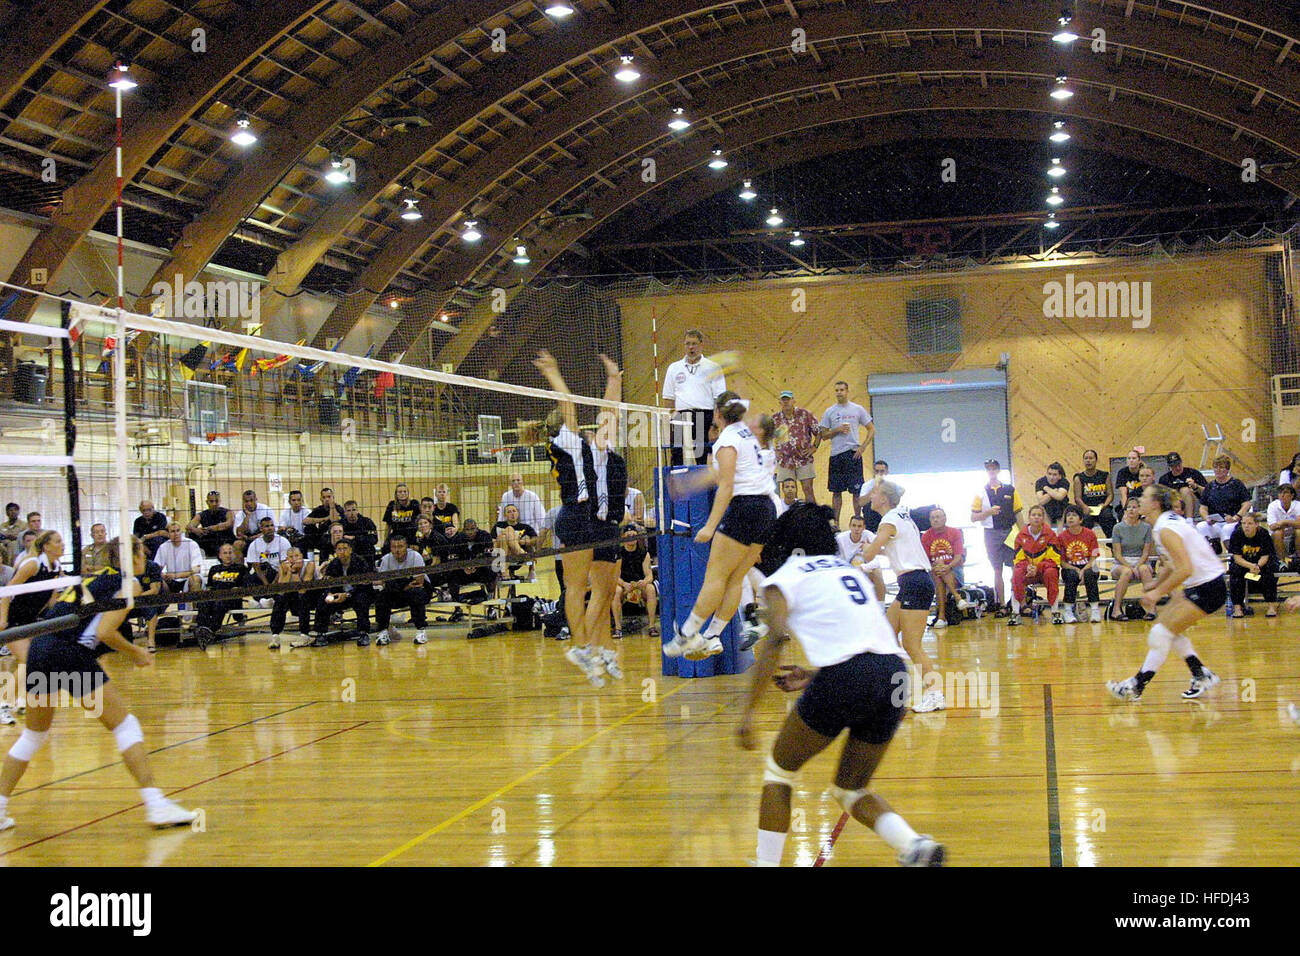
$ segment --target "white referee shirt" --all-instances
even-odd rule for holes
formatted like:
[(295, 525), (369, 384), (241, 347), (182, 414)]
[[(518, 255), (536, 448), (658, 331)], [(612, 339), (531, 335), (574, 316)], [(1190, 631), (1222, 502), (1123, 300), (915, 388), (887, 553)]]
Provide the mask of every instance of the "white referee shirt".
[(789, 630), (802, 646), (809, 661), (814, 667), (825, 667), (840, 663), (862, 653), (901, 656), (902, 652), (898, 639), (875, 595), (873, 584), (863, 571), (834, 556), (804, 556), (791, 558), (763, 583), (764, 587), (776, 587), (787, 602)]
[[(725, 379), (718, 364), (702, 356), (696, 363), (690, 364), (683, 358), (669, 365), (664, 381), (663, 398), (673, 400), (675, 410), (696, 409), (713, 409), (716, 398), (726, 390)], [(710, 381), (711, 374), (717, 376)]]
[(928, 555), (921, 541), (921, 534), (912, 518), (909, 510), (896, 506), (881, 517), (880, 527), (888, 524), (894, 527), (896, 533), (884, 547), (882, 552), (887, 555), (896, 576), (914, 570), (930, 571), (931, 563)]

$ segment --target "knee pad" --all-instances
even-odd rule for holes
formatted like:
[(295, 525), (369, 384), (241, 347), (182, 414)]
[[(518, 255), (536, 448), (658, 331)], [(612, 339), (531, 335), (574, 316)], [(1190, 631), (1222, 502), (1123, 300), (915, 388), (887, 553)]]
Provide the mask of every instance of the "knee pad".
[(113, 731), (117, 746), (120, 753), (124, 752), (132, 746), (144, 740), (141, 727), (134, 715), (129, 714)]
[(8, 752), (8, 756), (23, 762), (29, 762), (39, 752), (49, 735), (49, 731), (35, 731), (28, 729), (24, 729), (21, 735)]
[(797, 771), (789, 771), (779, 766), (770, 754), (766, 761), (766, 768), (764, 776), (764, 784), (778, 784), (793, 788)]
[(845, 813), (851, 814), (854, 807), (869, 791), (865, 788), (851, 791), (835, 786), (831, 786), (830, 791)]
[(1148, 636), (1148, 645), (1150, 649), (1157, 651), (1162, 651), (1167, 652), (1176, 636), (1165, 625), (1157, 623), (1152, 628)]

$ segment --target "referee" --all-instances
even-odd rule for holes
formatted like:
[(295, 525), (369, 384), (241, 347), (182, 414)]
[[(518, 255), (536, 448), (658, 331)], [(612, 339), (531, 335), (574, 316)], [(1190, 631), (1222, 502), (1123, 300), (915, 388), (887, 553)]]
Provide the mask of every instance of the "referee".
[[(704, 357), (702, 349), (703, 335), (698, 329), (689, 329), (684, 336), (685, 356), (669, 365), (664, 382), (663, 398), (674, 401), (674, 421), (690, 421), (695, 462), (704, 462), (715, 399), (726, 390), (725, 378), (718, 364)], [(676, 434), (671, 436), (671, 464), (683, 465), (683, 426), (671, 425)]]

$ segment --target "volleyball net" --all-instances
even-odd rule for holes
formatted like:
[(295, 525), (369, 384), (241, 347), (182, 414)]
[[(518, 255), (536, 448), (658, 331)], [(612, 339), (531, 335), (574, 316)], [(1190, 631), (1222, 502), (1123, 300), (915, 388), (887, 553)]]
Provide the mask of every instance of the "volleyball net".
[[(622, 334), (615, 316), (591, 320), (584, 329), (553, 326), (527, 339), (486, 336), (473, 368), (496, 360), (492, 378), (461, 374), (422, 351), (419, 365), (327, 348), (271, 339), (212, 317), (182, 322), (0, 284), (0, 301), (15, 293), (40, 297), (41, 305), (31, 323), (0, 322), (10, 350), (4, 363), (15, 372), (0, 441), (0, 497), (64, 536), (66, 570), (79, 570), (82, 549), (92, 561), (99, 540), (148, 529), (151, 555), (167, 540), (165, 528), (172, 523), (203, 544), (205, 576), (224, 541), (237, 547), (243, 564), (265, 516), (311, 559), (330, 529), (302, 522), (330, 496), (329, 521), (375, 526), (362, 555), (373, 561), (384, 549), (392, 517), (415, 525), (429, 507), (463, 532), (469, 520), (493, 537), (501, 520), (528, 525), (537, 538), (528, 555), (508, 554), (505, 565), (528, 563), (562, 550), (547, 531), (560, 500), (545, 447), (522, 438), (520, 423), (546, 418), (561, 400), (573, 401), (580, 426), (594, 429), (601, 420), (627, 464), (629, 495), (608, 513), (654, 526), (656, 470), (666, 462), (670, 411), (605, 397), (606, 372), (600, 352), (621, 364)], [(554, 392), (531, 364), (540, 347), (552, 351), (573, 395)], [(503, 563), (495, 547), (490, 554), (451, 552), (446, 570)], [(277, 589), (258, 581), (246, 591), (221, 592), (220, 599), (273, 597)], [(208, 600), (211, 596), (190, 593), (139, 599), (144, 606)], [(216, 508), (228, 509), (234, 525), (210, 536), (203, 531)]]

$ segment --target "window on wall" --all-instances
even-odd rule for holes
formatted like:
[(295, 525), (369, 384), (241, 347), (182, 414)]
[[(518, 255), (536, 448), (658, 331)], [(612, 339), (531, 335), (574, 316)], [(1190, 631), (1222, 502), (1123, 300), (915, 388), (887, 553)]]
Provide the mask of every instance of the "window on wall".
[(909, 355), (961, 352), (961, 317), (959, 300), (953, 297), (915, 299), (907, 302), (906, 317)]

